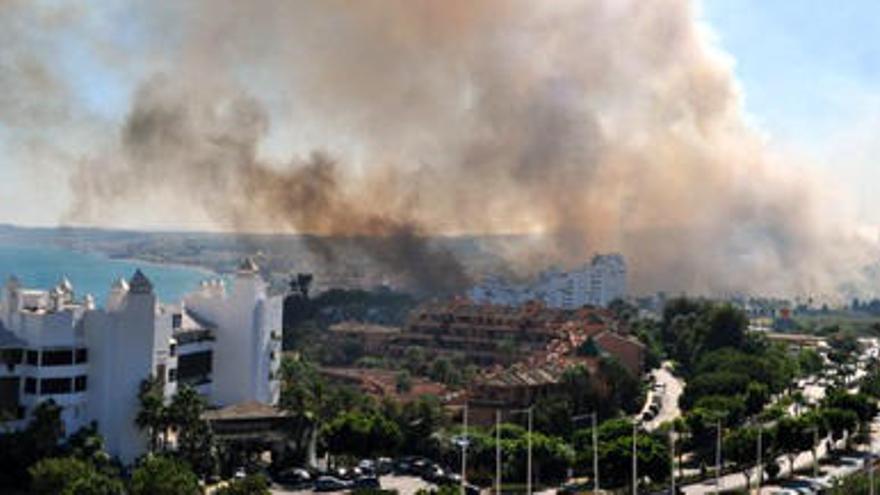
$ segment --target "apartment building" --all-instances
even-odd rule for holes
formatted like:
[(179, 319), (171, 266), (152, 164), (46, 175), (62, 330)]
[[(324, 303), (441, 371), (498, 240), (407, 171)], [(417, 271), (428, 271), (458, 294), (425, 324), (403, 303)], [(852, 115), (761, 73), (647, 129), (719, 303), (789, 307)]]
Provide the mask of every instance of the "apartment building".
[(624, 258), (619, 254), (600, 254), (593, 257), (591, 262), (571, 271), (563, 271), (555, 268), (543, 272), (534, 280), (521, 283), (513, 283), (497, 276), (489, 276), (478, 285), (470, 289), (468, 296), (474, 301), (494, 304), (511, 305), (521, 304), (531, 300), (537, 300), (552, 308), (573, 309), (587, 305), (596, 306), (606, 306), (615, 299), (625, 297), (627, 292), (627, 270)]
[(229, 290), (221, 280), (203, 282), (200, 289), (176, 304), (160, 304), (147, 277), (139, 270), (128, 280), (119, 280), (111, 286), (104, 309), (97, 306), (91, 294), (77, 299), (71, 282), (65, 279), (51, 290), (26, 289), (13, 277), (6, 283), (0, 304), (0, 365), (0, 419), (6, 427), (21, 428), (27, 423), (30, 413), (39, 402), (51, 399), (62, 407), (62, 419), (68, 434), (94, 421), (105, 439), (108, 452), (129, 463), (146, 450), (146, 437), (133, 422), (139, 407), (137, 396), (140, 383), (151, 375), (159, 378), (169, 399), (182, 383), (193, 387), (217, 407), (249, 402), (277, 405), (281, 386), (277, 377), (281, 352), (282, 296), (270, 296), (253, 260), (245, 260), (235, 275)]

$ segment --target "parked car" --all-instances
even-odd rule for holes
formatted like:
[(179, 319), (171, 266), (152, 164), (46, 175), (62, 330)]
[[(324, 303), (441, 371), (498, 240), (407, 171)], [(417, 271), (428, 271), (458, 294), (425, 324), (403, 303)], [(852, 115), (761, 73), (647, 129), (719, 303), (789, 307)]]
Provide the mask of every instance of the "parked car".
[(389, 458), (385, 457), (381, 457), (376, 460), (375, 470), (377, 475), (385, 475), (391, 473), (393, 468), (393, 461)]
[(374, 476), (364, 476), (356, 479), (353, 483), (352, 488), (357, 489), (370, 489), (381, 490), (381, 485), (380, 480)]
[(810, 484), (803, 480), (799, 480), (795, 479), (781, 483), (781, 487), (787, 489), (792, 490), (796, 492), (801, 495), (814, 495), (818, 492), (815, 492)]
[(272, 478), (275, 482), (283, 485), (294, 486), (301, 486), (310, 485), (312, 481), (312, 476), (306, 469), (300, 468), (289, 468), (280, 471)]
[(347, 490), (352, 487), (352, 483), (332, 476), (321, 476), (316, 481), (314, 490), (317, 492), (327, 492)]

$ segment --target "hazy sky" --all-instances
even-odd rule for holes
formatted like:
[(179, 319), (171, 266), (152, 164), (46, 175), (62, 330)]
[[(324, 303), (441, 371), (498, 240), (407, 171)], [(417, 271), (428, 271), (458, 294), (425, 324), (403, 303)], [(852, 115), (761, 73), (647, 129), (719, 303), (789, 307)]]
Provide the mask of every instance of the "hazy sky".
[[(821, 0), (705, 0), (702, 5), (702, 21), (715, 34), (718, 45), (731, 57), (750, 121), (766, 136), (772, 146), (804, 156), (804, 167), (817, 167), (836, 175), (856, 196), (862, 220), (880, 224), (880, 200), (872, 193), (880, 173), (872, 158), (880, 152), (876, 137), (880, 134), (880, 28), (880, 2), (873, 0), (848, 0), (840, 3)], [(36, 73), (35, 80), (62, 87), (37, 108), (26, 108), (16, 119), (0, 113), (0, 222), (52, 225), (57, 222), (68, 201), (66, 178), (44, 163), (60, 160), (75, 161), (91, 152), (124, 118), (133, 92), (140, 81), (162, 66), (162, 50), (174, 50), (174, 32), (169, 32), (164, 46), (143, 47), (144, 31), (151, 27), (115, 1), (84, 12), (72, 7), (56, 8), (64, 3), (44, 0), (31, 3), (50, 9), (34, 9), (33, 17), (19, 15), (5, 20), (0, 6), (0, 110), (17, 102), (5, 100), (33, 83), (19, 77), (29, 72), (17, 53), (6, 48), (9, 36), (51, 61), (55, 80), (46, 80)], [(270, 134), (265, 152), (284, 154), (305, 143), (287, 143)], [(47, 153), (42, 138), (64, 146), (65, 154)], [(82, 122), (82, 127), (70, 126), (70, 122)], [(95, 48), (112, 45), (112, 50)]]
[(717, 37), (717, 43), (735, 59), (734, 71), (743, 91), (745, 108), (754, 124), (767, 135), (773, 145), (793, 149), (839, 177), (858, 199), (862, 219), (875, 224), (880, 223), (880, 200), (875, 192), (880, 173), (875, 157), (880, 156), (877, 137), (880, 133), (880, 3), (872, 0), (848, 0), (841, 2), (818, 0), (706, 0), (703, 4), (704, 19)]

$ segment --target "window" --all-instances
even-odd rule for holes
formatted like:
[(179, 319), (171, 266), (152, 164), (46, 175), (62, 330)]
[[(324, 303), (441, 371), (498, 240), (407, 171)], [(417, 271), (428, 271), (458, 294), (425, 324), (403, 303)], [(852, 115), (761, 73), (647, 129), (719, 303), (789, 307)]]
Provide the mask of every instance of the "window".
[(76, 350), (75, 359), (76, 364), (86, 363), (88, 359), (87, 349), (83, 348), (80, 348)]
[(74, 354), (71, 350), (44, 350), (42, 353), (42, 357), (41, 362), (42, 366), (57, 366), (72, 365)]
[(177, 352), (177, 345), (175, 344), (170, 344), (169, 349), (169, 353), (170, 357), (172, 357), (176, 356)]
[(178, 359), (178, 373), (177, 377), (181, 383), (192, 385), (197, 385), (209, 382), (211, 378), (212, 366), (212, 351), (202, 351), (193, 353), (180, 355)]
[(36, 394), (36, 387), (37, 383), (35, 378), (27, 377), (25, 380), (25, 386), (24, 388), (25, 394), (31, 395)]
[(29, 350), (28, 352), (27, 350), (27, 358), (26, 360), (28, 365), (37, 366), (39, 362), (39, 358), (38, 351), (33, 350)]
[(173, 383), (177, 381), (177, 369), (175, 368), (170, 368), (168, 371), (168, 381), (169, 383)]
[(87, 387), (87, 376), (83, 375), (75, 377), (74, 382), (74, 392), (80, 392), (85, 391)]
[(173, 329), (177, 329), (181, 328), (182, 320), (182, 315), (180, 314), (173, 314), (172, 317), (172, 327)]
[(51, 378), (49, 379), (44, 379), (40, 380), (40, 395), (62, 394), (71, 393), (71, 378)]

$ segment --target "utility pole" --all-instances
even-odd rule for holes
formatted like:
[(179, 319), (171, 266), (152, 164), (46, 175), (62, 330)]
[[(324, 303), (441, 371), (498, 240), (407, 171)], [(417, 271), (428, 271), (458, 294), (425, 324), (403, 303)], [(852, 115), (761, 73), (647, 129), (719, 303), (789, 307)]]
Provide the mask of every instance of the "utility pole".
[(638, 424), (636, 420), (633, 423), (632, 452), (632, 495), (638, 495), (638, 471), (637, 448), (637, 442)]
[(592, 462), (593, 466), (593, 492), (599, 492), (599, 470), (598, 447), (597, 418), (597, 412), (572, 417), (572, 423), (575, 424), (580, 421), (589, 417), (591, 419), (592, 435), (591, 433), (592, 441), (592, 450), (593, 458)]
[(527, 443), (527, 486), (526, 495), (532, 495), (532, 441), (533, 419), (533, 407), (531, 406), (526, 409), (516, 410), (511, 411), (511, 414), (521, 414), (526, 413), (528, 416)]
[(868, 440), (869, 450), (867, 460), (869, 464), (868, 468), (869, 482), (869, 495), (875, 495), (874, 471), (874, 467), (873, 436), (873, 432), (870, 424), (869, 423), (868, 432)]
[(674, 423), (669, 433), (670, 453), (670, 495), (676, 495), (676, 484), (675, 476), (676, 472), (675, 467), (675, 428)]
[(817, 455), (818, 437), (818, 427), (813, 427), (813, 442), (812, 446), (813, 466), (813, 477), (816, 478), (818, 477), (818, 459)]
[(527, 481), (527, 495), (532, 495), (532, 445), (533, 423), (533, 408), (531, 405), (528, 409), (528, 420), (527, 443), (528, 448), (527, 465), (528, 476)]
[(461, 477), (461, 495), (465, 495), (466, 491), (465, 488), (467, 483), (466, 478), (467, 474), (466, 470), (467, 466), (467, 449), (469, 440), (468, 437), (468, 405), (465, 401), (463, 412), (463, 429), (462, 450)]
[(496, 409), (495, 434), (495, 447), (496, 479), (496, 495), (501, 495), (501, 455), (500, 432), (500, 423), (501, 413), (500, 409)]
[(757, 467), (758, 471), (757, 486), (757, 494), (760, 495), (763, 478), (764, 469), (763, 464), (762, 455), (763, 457), (762, 438), (763, 427), (759, 421), (757, 428), (758, 428), (757, 449)]
[(598, 493), (600, 489), (599, 466), (598, 449), (597, 418), (597, 412), (592, 412), (592, 430), (593, 464), (594, 486), (594, 492)]
[(716, 494), (720, 494), (721, 488), (721, 454), (722, 440), (721, 438), (722, 430), (720, 418), (717, 422), (716, 454), (715, 458), (716, 470)]

